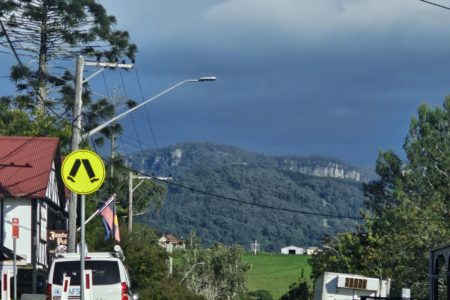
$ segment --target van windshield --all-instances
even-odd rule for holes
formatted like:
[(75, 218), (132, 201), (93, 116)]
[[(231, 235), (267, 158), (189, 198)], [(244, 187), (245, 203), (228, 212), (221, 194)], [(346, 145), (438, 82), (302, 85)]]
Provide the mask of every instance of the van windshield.
[[(93, 285), (108, 285), (113, 284), (120, 283), (120, 278), (119, 267), (117, 261), (101, 260), (90, 261), (86, 260), (85, 263), (85, 270), (92, 270), (93, 278)], [(66, 261), (64, 262), (55, 262), (54, 270), (53, 275), (53, 284), (62, 285), (64, 275), (71, 277), (70, 285), (80, 285), (80, 261)]]

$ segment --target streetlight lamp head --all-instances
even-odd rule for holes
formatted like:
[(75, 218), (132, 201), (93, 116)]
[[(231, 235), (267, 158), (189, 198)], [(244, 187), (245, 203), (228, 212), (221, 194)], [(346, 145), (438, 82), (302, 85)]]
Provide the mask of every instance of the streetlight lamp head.
[(215, 81), (217, 78), (214, 76), (204, 76), (206, 77), (201, 77), (197, 80), (201, 82), (202, 81)]

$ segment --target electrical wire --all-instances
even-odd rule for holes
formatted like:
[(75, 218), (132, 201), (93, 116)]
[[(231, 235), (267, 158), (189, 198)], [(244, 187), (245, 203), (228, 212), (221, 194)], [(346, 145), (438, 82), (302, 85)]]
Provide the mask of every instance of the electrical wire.
[[(35, 136), (30, 136), (28, 140), (27, 140), (22, 144), (18, 146), (14, 149), (2, 157), (0, 157), (0, 161), (3, 161), (24, 147), (35, 139), (41, 137), (40, 135), (33, 135)], [(56, 122), (56, 125), (54, 121), (50, 122), (43, 126), (43, 130), (45, 130), (49, 128), (53, 125), (53, 126), (57, 126), (59, 121), (59, 123), (63, 124), (66, 120), (62, 118), (62, 116), (61, 114)]]
[[(134, 113), (132, 111), (131, 116), (132, 126), (133, 126), (135, 133), (137, 139), (139, 139), (139, 135), (137, 129), (136, 122), (134, 117)], [(129, 99), (127, 93), (125, 86), (124, 80), (123, 78), (122, 71), (123, 70), (119, 69), (119, 72), (122, 84), (126, 99), (128, 100)], [(141, 145), (140, 147), (143, 152), (144, 149)]]
[[(372, 221), (379, 220), (381, 218), (371, 217), (346, 216), (338, 214), (331, 214), (321, 213), (303, 210), (280, 207), (242, 200), (237, 198), (231, 197), (213, 193), (203, 190), (178, 183), (172, 180), (164, 180), (159, 178), (153, 174), (151, 175), (136, 170), (128, 166), (122, 166), (127, 170), (136, 174), (150, 178), (155, 181), (183, 189), (188, 190), (195, 193), (212, 197), (212, 199), (218, 199), (240, 204), (245, 205), (257, 207), (270, 210), (279, 211), (297, 214), (308, 215), (327, 218), (332, 219), (348, 219), (358, 221), (363, 221), (367, 220)], [(410, 218), (403, 221), (417, 222), (440, 221), (447, 221), (442, 218)], [(105, 161), (110, 162), (110, 160), (103, 158)], [(399, 221), (402, 221), (400, 218)]]
[[(135, 148), (138, 150), (141, 150), (142, 149), (142, 145), (141, 144), (137, 144), (129, 142), (125, 142), (124, 139), (121, 139), (122, 143), (126, 144)], [(123, 135), (125, 134), (121, 134), (121, 137), (125, 136)]]
[[(135, 138), (124, 133), (120, 134), (124, 137), (139, 143), (141, 143), (141, 145), (151, 148), (152, 146), (149, 144), (142, 142)], [(136, 148), (138, 148), (137, 146)]]
[(305, 265), (301, 265), (299, 266), (294, 267), (287, 269), (279, 270), (270, 272), (260, 273), (253, 273), (255, 274), (249, 273), (246, 275), (251, 276), (267, 275), (271, 274), (280, 273), (288, 271), (296, 270), (305, 267)]
[(103, 80), (104, 85), (106, 93), (106, 95), (109, 97), (107, 98), (111, 98), (110, 95), (109, 90), (107, 86), (106, 78), (104, 72), (101, 73)]
[(24, 67), (16, 50), (14, 47), (13, 43), (10, 38), (8, 33), (7, 32), (2, 21), (0, 19), (0, 26), (7, 40), (8, 44), (9, 44), (12, 51), (18, 63), (21, 67), (22, 68)]
[[(335, 214), (336, 215), (308, 211), (304, 210), (292, 209), (262, 204), (254, 202), (246, 201), (236, 198), (213, 193), (207, 191), (192, 187), (187, 186), (180, 183), (175, 182), (172, 180), (163, 180), (154, 175), (150, 175), (133, 169), (131, 167), (125, 166), (124, 168), (131, 172), (133, 172), (142, 176), (148, 177), (158, 182), (167, 184), (168, 185), (184, 189), (199, 194), (209, 196), (216, 199), (226, 200), (227, 201), (245, 205), (253, 206), (265, 209), (287, 212), (306, 215), (317, 216), (321, 217), (343, 219), (360, 220), (372, 220), (373, 218), (366, 218), (354, 216), (347, 216)], [(103, 160), (109, 162), (110, 164), (110, 160), (102, 157)]]
[[(149, 113), (147, 107), (148, 106), (144, 106), (145, 111), (146, 115), (147, 122), (150, 129), (151, 134), (156, 148), (158, 148), (159, 147), (157, 142), (155, 136), (152, 125), (150, 120)], [(142, 100), (143, 101), (145, 100), (142, 88), (140, 77), (137, 67), (137, 65), (135, 65), (135, 72), (137, 79), (138, 84)]]
[(425, 0), (418, 0), (420, 1), (434, 6), (442, 8), (449, 10), (450, 10), (450, 7), (449, 7), (439, 4), (429, 1)]

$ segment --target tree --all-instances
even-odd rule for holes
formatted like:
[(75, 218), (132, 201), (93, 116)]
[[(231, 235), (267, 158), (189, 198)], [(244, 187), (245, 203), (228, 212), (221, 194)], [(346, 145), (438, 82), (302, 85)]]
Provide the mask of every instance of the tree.
[[(121, 246), (125, 255), (125, 263), (128, 269), (131, 281), (131, 285), (132, 291), (138, 293), (140, 299), (170, 300), (175, 299), (198, 300), (205, 299), (201, 296), (197, 295), (180, 283), (178, 277), (168, 277), (168, 267), (166, 263), (169, 254), (161, 247), (157, 243), (157, 236), (153, 230), (147, 226), (142, 224), (136, 224), (131, 235), (125, 229), (125, 225), (121, 229)], [(96, 239), (91, 239), (94, 243), (92, 250), (96, 251), (111, 251), (113, 245), (111, 241), (104, 241), (100, 223), (100, 221), (97, 228)]]
[[(62, 66), (61, 59), (74, 59), (76, 54), (94, 55), (99, 59), (105, 56), (110, 62), (125, 55), (133, 59), (138, 47), (129, 42), (129, 34), (125, 31), (115, 30), (116, 18), (107, 14), (103, 6), (94, 0), (6, 0), (0, 2), (0, 24), (2, 28), (0, 44), (5, 47), (15, 49), (18, 65), (12, 68), (11, 77), (16, 83), (19, 91), (25, 91), (27, 96), (24, 100), (31, 106), (35, 107), (42, 113), (47, 109), (58, 110), (59, 100), (52, 100), (51, 96), (55, 94), (51, 87), (61, 85), (60, 74), (55, 74), (53, 68)], [(37, 67), (32, 69), (30, 65), (25, 65), (20, 61), (19, 56), (26, 56), (33, 62), (37, 62)]]
[(308, 284), (305, 280), (302, 280), (298, 283), (292, 284), (289, 291), (280, 298), (280, 300), (308, 300), (310, 295)]
[(181, 278), (180, 282), (185, 284), (191, 290), (197, 294), (204, 296), (207, 299), (238, 299), (246, 294), (247, 288), (245, 282), (245, 272), (249, 271), (249, 266), (241, 260), (243, 249), (239, 246), (226, 247), (222, 244), (216, 243), (209, 248), (202, 248), (197, 237), (193, 237), (192, 240), (197, 242), (193, 246), (180, 253), (181, 257), (181, 263), (177, 271)]
[(253, 300), (273, 300), (273, 299), (270, 293), (266, 290), (256, 290), (258, 291), (253, 291), (248, 293), (246, 299)]
[[(346, 252), (341, 253), (345, 258), (358, 257), (360, 259), (348, 259), (353, 271), (381, 278), (392, 278), (391, 293), (399, 296), (403, 287), (410, 287), (415, 297), (427, 297), (429, 278), (428, 269), (429, 249), (450, 243), (448, 223), (449, 214), (450, 184), (450, 97), (446, 97), (442, 107), (431, 108), (425, 104), (419, 105), (417, 117), (411, 118), (410, 127), (403, 147), (407, 159), (403, 161), (392, 151), (381, 151), (378, 156), (376, 168), (379, 179), (368, 184), (364, 188), (367, 199), (364, 207), (368, 210), (362, 215), (367, 217), (361, 230), (366, 236), (362, 239), (356, 239), (354, 244), (361, 247), (350, 247), (346, 245)], [(319, 272), (330, 266), (333, 256), (327, 256), (330, 252), (326, 251), (313, 259), (314, 274), (317, 276)], [(326, 241), (326, 245), (343, 242), (342, 235), (333, 240)]]

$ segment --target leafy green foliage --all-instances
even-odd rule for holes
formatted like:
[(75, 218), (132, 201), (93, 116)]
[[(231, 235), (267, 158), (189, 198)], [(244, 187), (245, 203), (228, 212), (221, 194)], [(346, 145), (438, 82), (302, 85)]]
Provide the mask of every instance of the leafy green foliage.
[[(28, 65), (18, 65), (12, 69), (11, 78), (17, 85), (19, 91), (26, 91), (28, 96), (28, 104), (36, 105), (39, 110), (44, 112), (45, 108), (58, 110), (58, 100), (54, 101), (49, 96), (53, 94), (51, 88), (58, 85), (60, 75), (51, 73), (52, 62), (68, 58), (72, 60), (76, 54), (92, 55), (98, 58), (106, 57), (108, 61), (113, 61), (125, 55), (133, 59), (137, 50), (135, 45), (129, 42), (129, 34), (125, 31), (115, 30), (116, 21), (115, 17), (108, 15), (103, 6), (94, 0), (80, 0), (76, 1), (62, 0), (9, 0), (0, 2), (0, 18), (9, 38), (0, 40), (0, 45), (8, 48), (12, 45), (19, 55), (24, 55), (31, 57), (31, 61), (36, 63), (37, 67), (34, 71)], [(2, 35), (6, 34), (2, 30)]]
[(290, 290), (284, 295), (279, 299), (281, 300), (308, 300), (310, 295), (310, 292), (308, 284), (306, 281), (303, 280), (297, 284), (295, 284), (291, 285)]
[(208, 248), (203, 248), (198, 242), (192, 246), (178, 254), (181, 255), (181, 262), (177, 271), (181, 278), (180, 283), (184, 283), (191, 290), (197, 294), (202, 295), (208, 300), (219, 299), (239, 299), (246, 293), (247, 289), (245, 281), (245, 274), (249, 268), (248, 264), (242, 261), (243, 249), (239, 246), (235, 245), (230, 247), (225, 247), (224, 245), (217, 243)]
[[(148, 215), (138, 219), (164, 232), (185, 236), (194, 228), (207, 244), (217, 241), (230, 245), (236, 243), (247, 246), (256, 239), (260, 242), (264, 251), (279, 251), (281, 247), (290, 245), (307, 246), (316, 245), (325, 234), (333, 235), (337, 232), (347, 230), (354, 227), (356, 221), (345, 219), (320, 217), (270, 209), (237, 203), (212, 196), (192, 192), (187, 189), (169, 185), (168, 197), (160, 210), (152, 209)], [(171, 168), (174, 181), (194, 189), (260, 205), (279, 207), (284, 209), (344, 216), (356, 216), (364, 199), (360, 182), (318, 177), (256, 165), (256, 160), (250, 153), (246, 154), (255, 164), (234, 164), (232, 154), (219, 154), (225, 161), (219, 161), (212, 156), (200, 155), (197, 159), (195, 150), (183, 153), (183, 159), (192, 160), (198, 159), (202, 163), (192, 167), (179, 166)], [(149, 164), (154, 161), (150, 158), (141, 158)], [(199, 151), (204, 147), (200, 144)], [(147, 172), (152, 173), (153, 168)]]
[(368, 209), (366, 216), (370, 217), (359, 230), (360, 234), (344, 234), (325, 242), (332, 247), (337, 251), (326, 250), (312, 260), (315, 277), (324, 270), (335, 271), (345, 270), (344, 266), (332, 267), (339, 260), (348, 262), (347, 270), (380, 278), (392, 278), (391, 293), (399, 296), (403, 287), (411, 287), (414, 297), (426, 297), (429, 288), (428, 257), (430, 249), (450, 243), (448, 223), (450, 191), (448, 187), (450, 183), (450, 98), (447, 96), (442, 107), (431, 108), (425, 104), (421, 104), (418, 109), (418, 116), (411, 119), (410, 128), (403, 147), (408, 160), (403, 161), (392, 151), (380, 152), (377, 162), (377, 171), (379, 179), (368, 184), (364, 188), (368, 199), (364, 206)]
[[(152, 229), (145, 225), (137, 224), (134, 228), (131, 235), (125, 230), (125, 226), (121, 226), (121, 246), (124, 252), (126, 258), (125, 263), (128, 269), (131, 280), (132, 291), (139, 294), (140, 299), (149, 299), (167, 300), (176, 299), (199, 300), (204, 298), (192, 292), (179, 282), (179, 277), (168, 277), (168, 265), (167, 267), (168, 254), (162, 247), (157, 244), (158, 237)], [(113, 245), (113, 241), (103, 241), (102, 230), (96, 230), (96, 239), (91, 239), (94, 245), (93, 251), (111, 251)], [(96, 228), (101, 228), (101, 224)], [(93, 234), (94, 230), (89, 232)]]

